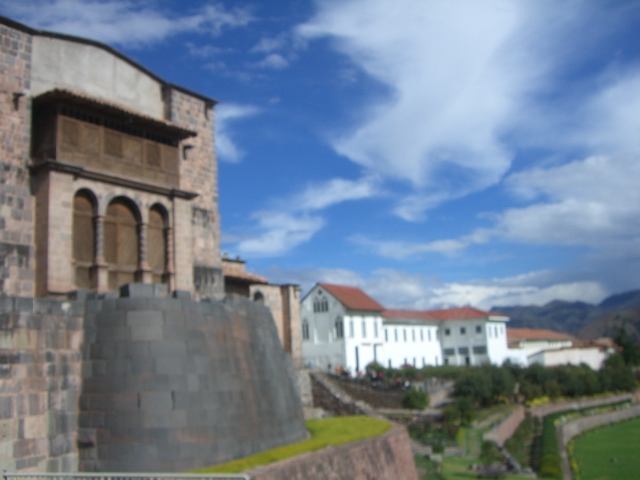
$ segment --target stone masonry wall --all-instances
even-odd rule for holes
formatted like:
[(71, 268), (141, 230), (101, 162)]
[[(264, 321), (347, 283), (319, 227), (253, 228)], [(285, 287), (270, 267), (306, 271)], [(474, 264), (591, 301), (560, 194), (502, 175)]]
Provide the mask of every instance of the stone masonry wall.
[(550, 402), (543, 405), (531, 407), (530, 412), (532, 416), (543, 417), (551, 414), (568, 410), (577, 410), (604, 405), (612, 404), (634, 399), (634, 395), (630, 393), (624, 393), (592, 398), (586, 398), (556, 402)]
[(220, 248), (220, 223), (218, 205), (218, 180), (217, 163), (214, 148), (214, 107), (203, 100), (171, 88), (164, 94), (168, 107), (168, 119), (183, 127), (197, 132), (198, 136), (187, 138), (181, 142), (180, 161), (180, 188), (187, 191), (197, 192), (198, 196), (192, 202), (191, 220), (192, 224), (194, 279), (196, 291), (196, 298), (222, 298), (224, 291), (221, 269)]
[(221, 302), (199, 302), (175, 298), (124, 298), (89, 301), (87, 305), (86, 328), (86, 343), (83, 350), (85, 376), (80, 403), (80, 469), (86, 471), (184, 471), (224, 462), (306, 438), (302, 408), (294, 381), (292, 364), (281, 348), (274, 324), (267, 309), (246, 299), (233, 296)]
[(32, 35), (4, 25), (0, 25), (0, 292), (6, 295), (33, 296), (34, 290), (34, 281), (35, 251), (33, 243), (33, 213), (34, 203), (29, 188), (29, 178), (28, 165), (30, 144), (31, 110), (30, 87), (31, 69)]
[(83, 341), (82, 316), (85, 304), (76, 302), (15, 297), (1, 297), (0, 305), (0, 469), (11, 472), (20, 471), (76, 472), (78, 467), (77, 438), (77, 419), (81, 377), (81, 363), (80, 346)]
[(403, 427), (395, 426), (388, 432), (378, 437), (335, 447), (331, 447), (266, 466), (257, 468), (246, 473), (253, 480), (365, 480), (374, 479), (417, 480), (418, 478), (408, 433)]

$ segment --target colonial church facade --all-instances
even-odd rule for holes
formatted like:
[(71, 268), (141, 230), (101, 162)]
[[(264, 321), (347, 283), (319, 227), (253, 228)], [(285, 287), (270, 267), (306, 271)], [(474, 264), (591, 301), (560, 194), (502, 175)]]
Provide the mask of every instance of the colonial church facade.
[(364, 370), (368, 364), (375, 361), (386, 367), (398, 368), (404, 365), (409, 365), (419, 368), (429, 365), (479, 365), (485, 363), (501, 364), (508, 358), (506, 326), (509, 317), (468, 307), (426, 311), (387, 309), (357, 287), (317, 283), (301, 301), (302, 358), (304, 363), (312, 367), (333, 369), (339, 366), (353, 373)]
[(194, 298), (216, 298), (224, 295), (219, 246), (220, 230), (218, 211), (217, 172), (213, 133), (215, 100), (169, 83), (108, 46), (90, 40), (34, 30), (3, 18), (3, 62), (0, 70), (1, 162), (0, 208), (2, 212), (2, 233), (0, 238), (1, 292), (6, 295), (33, 296), (64, 296), (75, 290), (112, 291), (129, 282), (166, 284), (168, 291), (189, 291)]

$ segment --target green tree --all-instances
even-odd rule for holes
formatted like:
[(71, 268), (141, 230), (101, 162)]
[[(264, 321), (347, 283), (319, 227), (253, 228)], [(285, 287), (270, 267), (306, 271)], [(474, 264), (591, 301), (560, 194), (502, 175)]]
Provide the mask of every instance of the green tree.
[(626, 320), (624, 320), (623, 324), (614, 339), (617, 345), (622, 348), (622, 355), (626, 365), (635, 366), (640, 365), (640, 346), (628, 335), (626, 327)]

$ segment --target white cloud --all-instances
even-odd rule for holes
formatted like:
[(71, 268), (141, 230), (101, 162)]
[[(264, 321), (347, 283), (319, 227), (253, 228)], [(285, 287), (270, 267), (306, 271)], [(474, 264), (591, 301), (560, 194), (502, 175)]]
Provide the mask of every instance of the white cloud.
[(271, 53), (276, 50), (282, 49), (286, 44), (286, 40), (284, 35), (281, 35), (274, 38), (269, 37), (265, 37), (260, 40), (255, 46), (250, 49), (250, 53)]
[(272, 53), (267, 55), (263, 60), (257, 63), (257, 66), (264, 68), (268, 68), (278, 70), (284, 69), (289, 65), (289, 61), (280, 54), (276, 53)]
[(323, 218), (304, 214), (300, 215), (294, 215), (281, 212), (258, 212), (253, 215), (258, 221), (258, 234), (237, 243), (237, 250), (242, 254), (255, 257), (266, 256), (278, 256), (284, 254), (299, 244), (308, 241), (324, 224)]
[(221, 33), (223, 29), (248, 25), (253, 19), (249, 10), (245, 8), (226, 9), (221, 5), (212, 4), (185, 15), (177, 15), (173, 12), (152, 8), (148, 2), (136, 2), (129, 0), (110, 1), (94, 0), (29, 0), (18, 2), (10, 0), (1, 0), (0, 5), (6, 14), (35, 28), (42, 29), (90, 38), (111, 44), (125, 45), (154, 43), (179, 33), (197, 31), (217, 35)]
[(397, 214), (409, 220), (419, 219), (423, 211), (447, 199), (462, 196), (497, 183), (510, 166), (511, 154), (499, 138), (524, 95), (532, 85), (533, 77), (539, 75), (538, 65), (529, 65), (528, 60), (514, 55), (516, 36), (529, 19), (530, 3), (433, 1), (429, 2), (352, 0), (343, 2), (321, 2), (316, 16), (297, 30), (305, 38), (329, 37), (334, 40), (335, 47), (369, 75), (389, 87), (391, 94), (367, 112), (365, 121), (351, 132), (335, 138), (332, 143), (337, 152), (373, 171), (388, 177), (404, 179), (412, 183), (419, 194), (398, 207)]
[(245, 154), (235, 143), (231, 137), (231, 130), (229, 124), (237, 120), (258, 114), (260, 110), (254, 106), (230, 104), (222, 104), (216, 107), (215, 120), (216, 136), (215, 141), (218, 158), (224, 161), (235, 163), (239, 162)]
[(286, 202), (296, 206), (295, 208), (301, 210), (318, 210), (326, 208), (332, 205), (346, 201), (369, 198), (380, 193), (378, 183), (373, 177), (364, 177), (355, 181), (339, 178), (335, 178), (325, 182), (310, 185), (302, 192), (294, 197), (293, 201), (288, 200)]
[(493, 307), (519, 305), (544, 305), (553, 300), (582, 301), (589, 303), (598, 303), (606, 297), (608, 293), (598, 282), (581, 281), (561, 282), (550, 272), (532, 272), (521, 276), (464, 283), (443, 283), (432, 277), (395, 270), (383, 269), (374, 271), (371, 276), (365, 277), (351, 270), (321, 268), (294, 270), (284, 270), (273, 267), (260, 272), (273, 282), (280, 283), (299, 283), (304, 295), (317, 282), (324, 282), (357, 286), (387, 308), (432, 309), (456, 307), (468, 305), (488, 310)]

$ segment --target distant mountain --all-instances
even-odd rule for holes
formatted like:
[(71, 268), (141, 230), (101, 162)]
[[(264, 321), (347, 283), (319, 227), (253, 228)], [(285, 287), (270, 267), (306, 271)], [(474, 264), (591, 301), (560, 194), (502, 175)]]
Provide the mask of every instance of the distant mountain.
[[(598, 305), (594, 305), (583, 302), (570, 302), (555, 300), (541, 307), (537, 306), (494, 307), (492, 311), (508, 315), (511, 319), (508, 326), (512, 328), (527, 328), (548, 329), (566, 333), (575, 334), (589, 324), (609, 313), (626, 311), (640, 305), (640, 289), (610, 296), (604, 300)], [(612, 324), (610, 320), (606, 325)]]
[(609, 312), (598, 318), (580, 329), (576, 334), (579, 339), (590, 340), (602, 337), (615, 337), (618, 333), (623, 324), (628, 334), (635, 342), (640, 344), (640, 305), (629, 309)]

